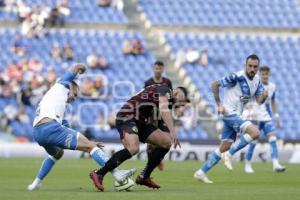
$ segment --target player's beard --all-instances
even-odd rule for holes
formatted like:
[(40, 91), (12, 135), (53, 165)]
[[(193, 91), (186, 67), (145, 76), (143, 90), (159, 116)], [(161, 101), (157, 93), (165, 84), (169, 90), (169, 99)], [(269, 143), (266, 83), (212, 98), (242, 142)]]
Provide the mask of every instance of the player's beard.
[(255, 74), (256, 73), (252, 71), (247, 73), (248, 78), (252, 80), (254, 78)]

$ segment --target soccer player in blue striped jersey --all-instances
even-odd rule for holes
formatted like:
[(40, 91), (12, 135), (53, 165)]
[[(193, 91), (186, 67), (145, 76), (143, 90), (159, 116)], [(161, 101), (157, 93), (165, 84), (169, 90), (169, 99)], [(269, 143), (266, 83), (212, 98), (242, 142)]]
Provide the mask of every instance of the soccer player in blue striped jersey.
[[(201, 168), (194, 173), (194, 178), (205, 183), (213, 183), (207, 177), (206, 173), (219, 162), (221, 158), (221, 154), (227, 151), (235, 140), (238, 132), (244, 133), (241, 138), (240, 142), (234, 149), (235, 152), (241, 149), (251, 142), (259, 137), (259, 131), (257, 127), (249, 121), (244, 120), (241, 115), (243, 110), (244, 105), (252, 99), (256, 99), (258, 104), (262, 104), (268, 96), (268, 92), (264, 90), (257, 74), (259, 67), (259, 58), (255, 55), (251, 55), (247, 57), (245, 69), (216, 81), (212, 82), (212, 91), (218, 108), (218, 112), (222, 117), (224, 124), (224, 128), (221, 137), (222, 141), (218, 149), (217, 149), (209, 155), (207, 161), (203, 164)], [(219, 90), (220, 87), (225, 88), (223, 101), (221, 101)]]
[[(270, 68), (266, 66), (260, 67), (260, 79), (264, 89), (268, 91), (269, 96), (263, 104), (259, 105), (255, 102), (251, 103), (250, 108), (248, 111), (248, 119), (253, 121), (253, 123), (257, 124), (260, 130), (268, 139), (270, 145), (271, 155), (273, 166), (273, 172), (285, 172), (285, 167), (281, 165), (278, 160), (277, 140), (275, 124), (274, 125), (273, 118), (274, 118), (277, 127), (280, 128), (280, 122), (279, 115), (277, 111), (277, 107), (275, 99), (276, 93), (276, 88), (275, 84), (269, 81), (270, 75)], [(249, 144), (249, 147), (246, 153), (245, 168), (245, 173), (254, 173), (251, 163), (251, 161), (253, 154), (257, 141), (255, 140)]]
[[(38, 106), (33, 124), (34, 129), (33, 132), (33, 136), (36, 142), (45, 149), (49, 155), (45, 158), (35, 179), (27, 188), (27, 189), (31, 191), (39, 189), (43, 180), (51, 170), (54, 165), (64, 154), (64, 149), (78, 150), (90, 153), (91, 157), (101, 166), (104, 166), (108, 159), (104, 152), (101, 149), (104, 145), (89, 140), (83, 135), (77, 131), (65, 126), (67, 123), (64, 119), (67, 104), (75, 100), (79, 92), (79, 88), (75, 80), (78, 74), (84, 73), (86, 68), (83, 64), (78, 63), (73, 65), (72, 69), (63, 75), (47, 92), (43, 97)], [(130, 170), (113, 170), (111, 171), (116, 181), (121, 182), (125, 180), (135, 172), (135, 168)], [(132, 184), (135, 183), (131, 180)]]

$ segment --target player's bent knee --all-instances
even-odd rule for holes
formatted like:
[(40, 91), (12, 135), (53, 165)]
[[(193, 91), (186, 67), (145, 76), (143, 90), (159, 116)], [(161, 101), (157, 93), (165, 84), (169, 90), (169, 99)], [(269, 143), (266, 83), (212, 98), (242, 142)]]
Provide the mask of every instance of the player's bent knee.
[(139, 151), (139, 145), (132, 145), (126, 148), (128, 149), (128, 151), (132, 154), (130, 155), (134, 155), (138, 153)]
[(64, 151), (63, 149), (61, 150), (54, 156), (53, 157), (57, 160), (61, 159), (63, 157)]
[(162, 147), (162, 148), (169, 149), (171, 148), (172, 144), (172, 143), (171, 139), (166, 140), (163, 144)]
[(250, 126), (246, 129), (246, 133), (248, 133), (251, 137), (254, 141), (255, 140), (259, 138), (259, 130), (256, 126), (252, 125)]

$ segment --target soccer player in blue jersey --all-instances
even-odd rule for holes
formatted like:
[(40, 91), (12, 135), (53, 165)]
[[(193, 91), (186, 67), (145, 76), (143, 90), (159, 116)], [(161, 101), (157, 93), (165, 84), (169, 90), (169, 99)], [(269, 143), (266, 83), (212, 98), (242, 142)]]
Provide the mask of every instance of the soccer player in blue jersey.
[[(259, 137), (259, 129), (249, 121), (244, 121), (241, 115), (244, 105), (254, 98), (255, 98), (258, 104), (262, 104), (268, 96), (268, 92), (264, 90), (257, 74), (260, 60), (257, 55), (251, 55), (247, 57), (245, 69), (213, 82), (212, 85), (212, 91), (218, 108), (218, 112), (222, 117), (224, 124), (224, 128), (221, 137), (222, 141), (218, 149), (217, 149), (209, 155), (207, 160), (199, 170), (194, 173), (194, 178), (205, 183), (212, 183), (206, 175), (208, 171), (218, 163), (221, 158), (221, 154), (227, 151), (235, 140), (238, 132), (244, 133), (241, 137), (240, 143), (232, 150), (236, 152), (244, 147), (252, 141)], [(220, 87), (225, 88), (223, 101), (221, 101), (219, 90)]]
[[(260, 79), (264, 89), (268, 91), (269, 96), (263, 104), (259, 105), (255, 102), (251, 103), (250, 108), (247, 113), (248, 115), (247, 119), (251, 120), (258, 125), (259, 129), (268, 139), (270, 145), (271, 155), (273, 166), (273, 172), (285, 172), (285, 167), (280, 165), (278, 158), (277, 142), (276, 131), (275, 126), (273, 120), (273, 116), (276, 123), (276, 127), (280, 127), (279, 115), (277, 111), (277, 107), (275, 99), (276, 92), (276, 88), (275, 83), (269, 82), (270, 74), (270, 68), (266, 66), (260, 67)], [(245, 173), (254, 173), (251, 163), (251, 161), (253, 154), (257, 141), (255, 140), (250, 143), (246, 154), (245, 169)], [(274, 116), (273, 114), (274, 111)]]
[[(33, 132), (33, 136), (36, 142), (46, 150), (49, 155), (45, 158), (35, 179), (27, 188), (30, 191), (39, 189), (42, 181), (51, 170), (54, 165), (64, 154), (64, 149), (79, 150), (90, 153), (91, 157), (101, 166), (104, 166), (108, 159), (104, 152), (100, 149), (104, 146), (102, 144), (90, 141), (83, 135), (77, 131), (69, 128), (64, 125), (68, 123), (64, 119), (65, 112), (67, 104), (75, 100), (78, 94), (79, 88), (75, 81), (78, 74), (84, 73), (86, 68), (83, 64), (78, 63), (78, 64), (73, 65), (72, 70), (64, 74), (47, 92), (43, 97), (38, 106), (33, 124), (34, 129)], [(121, 182), (125, 180), (135, 172), (135, 168), (130, 170), (113, 170), (111, 171), (116, 181)], [(133, 185), (135, 183), (130, 179)]]

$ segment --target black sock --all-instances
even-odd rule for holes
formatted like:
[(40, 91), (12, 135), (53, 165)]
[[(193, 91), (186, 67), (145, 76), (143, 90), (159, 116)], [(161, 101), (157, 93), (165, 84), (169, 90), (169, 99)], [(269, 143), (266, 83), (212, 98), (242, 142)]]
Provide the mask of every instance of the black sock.
[(169, 149), (159, 148), (155, 148), (151, 154), (149, 156), (147, 164), (145, 168), (141, 174), (144, 178), (149, 178), (154, 169), (156, 168), (163, 159), (166, 154), (168, 153)]
[(125, 148), (124, 149), (119, 151), (114, 154), (113, 155), (106, 163), (101, 169), (96, 172), (99, 175), (103, 177), (105, 176), (105, 174), (119, 166), (121, 163), (128, 159), (132, 157), (131, 153)]

